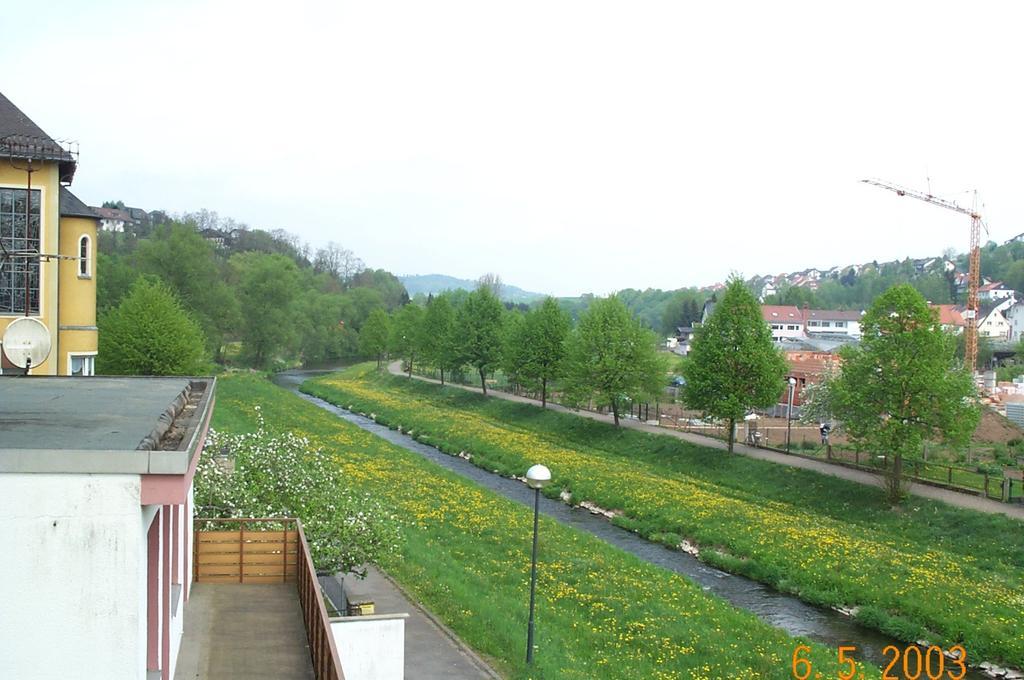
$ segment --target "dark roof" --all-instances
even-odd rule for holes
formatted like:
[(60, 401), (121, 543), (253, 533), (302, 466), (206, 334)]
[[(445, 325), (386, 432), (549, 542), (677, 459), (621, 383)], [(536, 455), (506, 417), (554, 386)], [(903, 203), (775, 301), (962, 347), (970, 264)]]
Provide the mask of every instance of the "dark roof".
[(36, 160), (60, 162), (60, 178), (62, 182), (70, 183), (75, 171), (76, 162), (73, 156), (40, 128), (0, 92), (0, 155), (16, 158), (29, 158)]
[(851, 310), (806, 310), (807, 318), (811, 320), (834, 320), (859, 321), (862, 315), (861, 311)]
[(998, 301), (983, 301), (979, 303), (979, 306), (977, 320), (979, 323), (987, 317), (998, 307), (1002, 306), (1005, 302), (1003, 299)]
[(132, 222), (133, 219), (130, 213), (125, 210), (115, 208), (97, 207), (92, 207), (93, 212), (103, 219), (116, 220), (127, 222)]
[(84, 217), (94, 219), (98, 219), (98, 215), (89, 207), (72, 193), (65, 187), (61, 186), (59, 199), (60, 203), (60, 215), (68, 217)]

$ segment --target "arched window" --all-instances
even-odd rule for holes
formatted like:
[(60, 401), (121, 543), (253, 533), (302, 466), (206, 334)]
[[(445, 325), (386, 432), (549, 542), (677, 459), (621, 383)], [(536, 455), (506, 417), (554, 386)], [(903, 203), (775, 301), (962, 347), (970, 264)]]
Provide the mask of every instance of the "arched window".
[(91, 269), (90, 266), (90, 240), (88, 235), (80, 236), (79, 247), (78, 276), (82, 277), (89, 277)]

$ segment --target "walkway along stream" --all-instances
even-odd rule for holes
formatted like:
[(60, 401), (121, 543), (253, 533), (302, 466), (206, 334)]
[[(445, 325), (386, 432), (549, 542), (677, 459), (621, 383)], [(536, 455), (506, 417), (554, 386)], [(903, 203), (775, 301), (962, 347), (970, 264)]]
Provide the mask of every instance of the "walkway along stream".
[[(892, 657), (881, 652), (889, 644), (903, 650), (908, 644), (858, 624), (850, 617), (839, 612), (807, 604), (795, 597), (781, 593), (761, 583), (708, 566), (692, 555), (651, 542), (587, 510), (540, 496), (540, 512), (563, 524), (591, 534), (650, 563), (682, 575), (735, 606), (753, 613), (766, 622), (795, 636), (803, 636), (834, 648), (843, 645), (856, 645), (855, 658), (881, 667)], [(294, 392), (304, 399), (381, 438), (427, 459), (513, 501), (532, 507), (533, 492), (522, 482), (497, 475), (473, 465), (469, 460), (450, 455), (360, 415), (299, 391), (299, 386), (304, 380), (325, 372), (292, 372), (276, 374), (273, 382)], [(989, 676), (972, 667), (963, 678), (981, 680)], [(975, 663), (981, 660), (971, 658), (968, 649), (968, 660)]]

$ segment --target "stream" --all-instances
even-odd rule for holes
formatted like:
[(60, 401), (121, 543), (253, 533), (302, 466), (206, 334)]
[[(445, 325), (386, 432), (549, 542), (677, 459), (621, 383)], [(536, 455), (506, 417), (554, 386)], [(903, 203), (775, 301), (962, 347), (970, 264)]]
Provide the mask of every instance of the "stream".
[[(811, 639), (833, 648), (843, 645), (856, 645), (853, 658), (883, 667), (892, 657), (883, 655), (883, 648), (893, 645), (902, 651), (908, 644), (856, 623), (851, 617), (833, 610), (814, 606), (745, 577), (731, 574), (705, 564), (692, 555), (649, 541), (629, 531), (616, 526), (603, 517), (541, 495), (539, 511), (559, 522), (597, 537), (650, 563), (682, 575), (737, 607), (751, 612), (766, 622), (793, 635)], [(533, 491), (523, 483), (488, 472), (457, 456), (452, 456), (374, 421), (299, 391), (302, 381), (333, 371), (317, 369), (288, 371), (274, 376), (274, 383), (292, 391), (302, 398), (387, 441), (419, 455), (507, 498), (530, 507), (534, 500)], [(982, 680), (991, 677), (975, 668), (969, 668), (963, 679)]]

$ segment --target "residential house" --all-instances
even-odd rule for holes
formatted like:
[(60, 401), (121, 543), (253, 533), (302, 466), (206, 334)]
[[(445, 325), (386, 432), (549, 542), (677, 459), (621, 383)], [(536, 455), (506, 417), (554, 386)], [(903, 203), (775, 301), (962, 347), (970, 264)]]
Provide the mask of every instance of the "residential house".
[(135, 220), (129, 211), (116, 208), (98, 207), (92, 207), (93, 211), (100, 216), (100, 227), (103, 231), (119, 233), (125, 232), (126, 226), (135, 224)]
[(860, 329), (860, 318), (864, 312), (853, 310), (812, 310), (803, 310), (807, 334), (816, 334), (821, 333), (830, 334), (834, 333), (859, 338), (861, 334)]
[(1013, 289), (1006, 286), (1001, 282), (992, 282), (980, 287), (978, 292), (979, 300), (986, 301), (997, 301), (1015, 298), (1015, 293)]
[(962, 308), (956, 305), (947, 304), (929, 306), (936, 311), (940, 325), (945, 331), (957, 334), (962, 333), (966, 325), (966, 322), (962, 314)]
[(1002, 311), (1012, 306), (1014, 300), (1011, 298), (996, 302), (986, 302), (981, 305), (978, 311), (978, 318), (977, 327), (979, 336), (991, 338), (995, 340), (1010, 340), (1011, 326)]
[(1022, 334), (1024, 334), (1024, 301), (1019, 301), (1002, 311), (1003, 315), (1010, 327), (1008, 339), (1012, 342), (1019, 342), (1022, 338)]
[[(96, 252), (98, 216), (69, 191), (77, 166), (76, 155), (57, 143), (4, 96), (0, 93), (0, 237), (9, 255), (0, 268), (0, 339), (12, 320), (29, 315), (44, 324), (50, 335), (50, 352), (46, 360), (30, 370), (35, 375), (92, 375), (98, 348), (96, 321)], [(2, 351), (0, 346), (0, 372), (20, 372)]]
[(762, 317), (770, 327), (773, 341), (778, 342), (786, 338), (799, 338), (805, 336), (804, 322), (801, 310), (796, 306), (762, 305)]
[(695, 330), (690, 326), (681, 326), (676, 328), (675, 336), (668, 339), (675, 342), (669, 346), (676, 353), (685, 356), (689, 354)]

